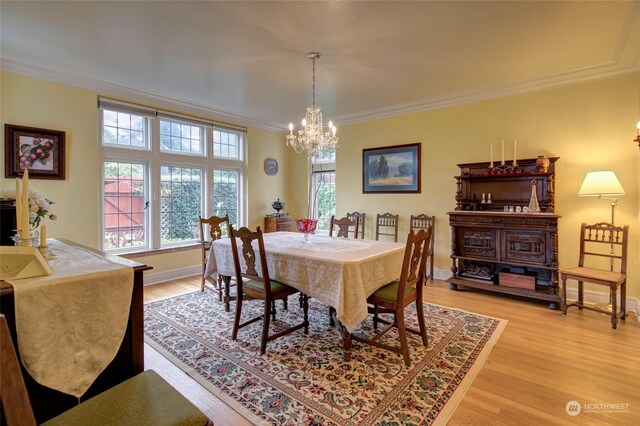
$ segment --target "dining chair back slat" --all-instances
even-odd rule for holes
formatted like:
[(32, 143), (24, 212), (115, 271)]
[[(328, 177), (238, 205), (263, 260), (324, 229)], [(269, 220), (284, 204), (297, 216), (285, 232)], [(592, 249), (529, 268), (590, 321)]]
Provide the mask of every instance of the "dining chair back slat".
[(351, 220), (357, 220), (358, 228), (358, 232), (355, 232), (355, 238), (357, 238), (364, 239), (365, 225), (365, 213), (361, 213), (357, 211), (353, 211), (355, 212), (346, 213), (346, 217), (350, 219)]
[(436, 220), (435, 216), (429, 216), (425, 214), (421, 214), (417, 215), (410, 215), (410, 230), (414, 230), (431, 228), (430, 243), (430, 247), (428, 255), (429, 259), (429, 271), (425, 279), (433, 281), (434, 273), (434, 257), (435, 235), (435, 224)]
[(349, 238), (350, 229), (353, 227), (353, 234), (355, 239), (357, 239), (359, 226), (358, 219), (350, 220), (347, 216), (339, 219), (335, 219), (335, 216), (331, 216), (329, 232), (329, 236), (333, 236), (334, 232), (334, 227), (338, 228), (336, 236), (338, 237)]
[(376, 220), (376, 240), (379, 240), (380, 236), (393, 237), (395, 243), (398, 239), (398, 223), (399, 215), (394, 215), (388, 212), (383, 214), (378, 214)]

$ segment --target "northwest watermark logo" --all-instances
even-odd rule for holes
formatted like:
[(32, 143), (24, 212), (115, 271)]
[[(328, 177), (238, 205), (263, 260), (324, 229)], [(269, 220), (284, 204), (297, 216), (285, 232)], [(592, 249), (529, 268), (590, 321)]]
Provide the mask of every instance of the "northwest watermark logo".
[(576, 416), (582, 413), (629, 413), (630, 403), (581, 403), (572, 399), (566, 404), (565, 409), (569, 416)]
[(580, 403), (574, 400), (572, 400), (567, 403), (565, 408), (568, 415), (571, 416), (576, 416), (580, 413), (582, 408)]

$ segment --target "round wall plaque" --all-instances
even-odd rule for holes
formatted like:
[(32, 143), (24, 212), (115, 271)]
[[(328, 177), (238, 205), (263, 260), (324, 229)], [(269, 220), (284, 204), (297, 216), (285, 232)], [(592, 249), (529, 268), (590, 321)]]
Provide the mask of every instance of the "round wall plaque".
[(272, 176), (277, 174), (278, 170), (278, 163), (276, 159), (270, 158), (266, 158), (264, 161), (264, 170), (266, 174)]

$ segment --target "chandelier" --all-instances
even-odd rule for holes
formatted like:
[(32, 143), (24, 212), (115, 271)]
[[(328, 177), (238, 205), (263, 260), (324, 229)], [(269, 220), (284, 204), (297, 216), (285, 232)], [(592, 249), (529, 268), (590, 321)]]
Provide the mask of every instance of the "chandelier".
[(313, 159), (317, 157), (320, 150), (334, 149), (337, 147), (338, 137), (336, 137), (336, 128), (330, 120), (327, 131), (322, 130), (324, 126), (321, 108), (315, 106), (315, 61), (322, 55), (318, 52), (309, 52), (306, 57), (311, 59), (313, 64), (313, 102), (311, 107), (307, 107), (305, 117), (302, 121), (302, 129), (297, 131), (297, 136), (293, 132), (294, 128), (293, 123), (288, 124), (290, 133), (286, 137), (287, 145), (291, 145), (298, 154), (306, 150), (309, 158)]

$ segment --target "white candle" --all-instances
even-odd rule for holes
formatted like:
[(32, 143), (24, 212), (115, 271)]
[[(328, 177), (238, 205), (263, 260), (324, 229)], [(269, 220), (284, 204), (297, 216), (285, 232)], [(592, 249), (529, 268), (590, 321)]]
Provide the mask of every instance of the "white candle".
[(502, 140), (501, 145), (501, 165), (503, 165), (505, 164), (504, 157), (504, 140)]
[(28, 169), (25, 169), (24, 175), (22, 181), (22, 198), (21, 196), (22, 204), (21, 208), (22, 218), (22, 222), (23, 244), (26, 246), (30, 246), (30, 227), (29, 218), (30, 210), (29, 212), (28, 190), (28, 186), (29, 176)]
[(516, 165), (517, 163), (517, 157), (516, 153), (517, 149), (517, 140), (514, 140), (514, 144), (513, 159), (513, 164)]
[(41, 227), (40, 236), (40, 247), (46, 247), (47, 245), (46, 238), (47, 240), (47, 229), (45, 224), (44, 223)]
[(493, 143), (491, 143), (490, 146), (490, 167), (492, 168), (494, 167), (493, 160)]
[(21, 227), (21, 223), (22, 219), (21, 210), (22, 202), (21, 198), (21, 194), (20, 179), (16, 178), (15, 192), (16, 222), (16, 227), (19, 236), (19, 234)]

